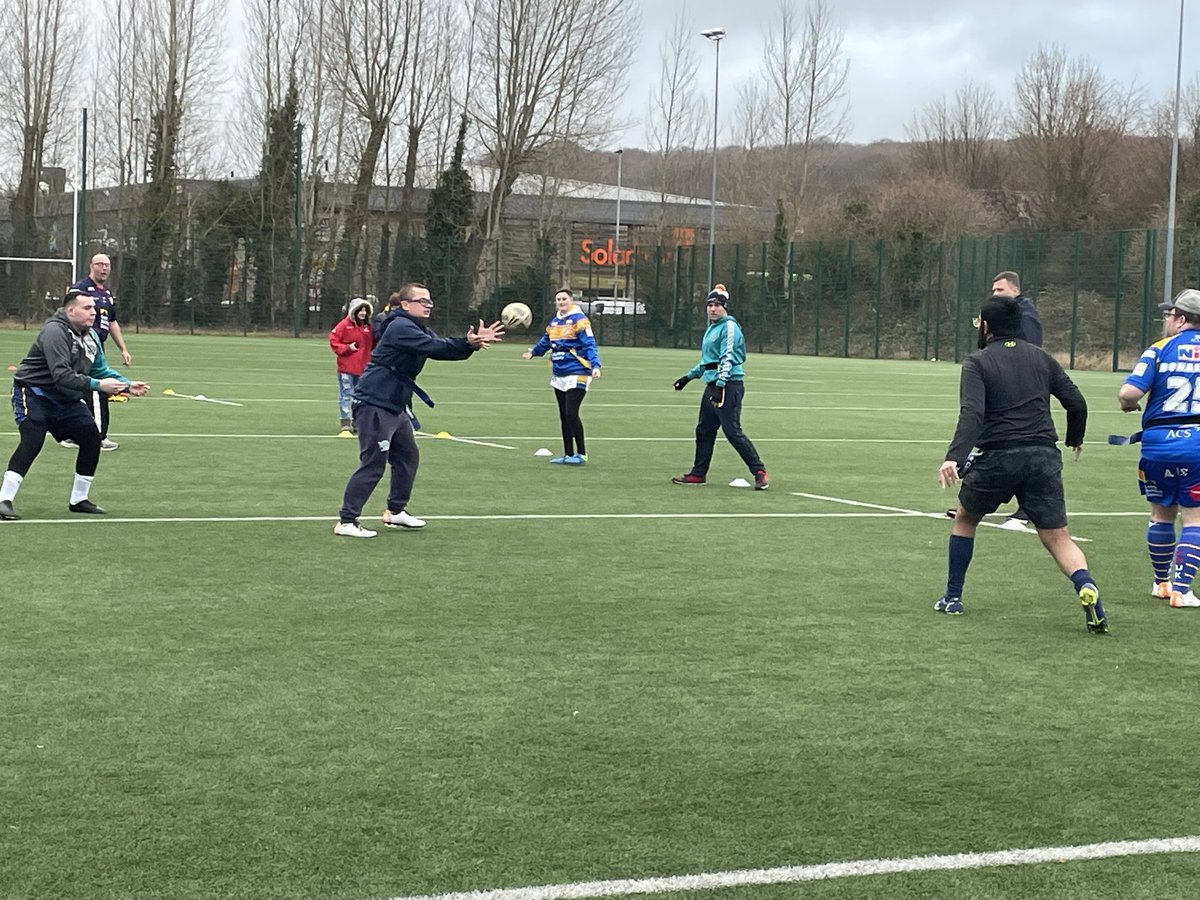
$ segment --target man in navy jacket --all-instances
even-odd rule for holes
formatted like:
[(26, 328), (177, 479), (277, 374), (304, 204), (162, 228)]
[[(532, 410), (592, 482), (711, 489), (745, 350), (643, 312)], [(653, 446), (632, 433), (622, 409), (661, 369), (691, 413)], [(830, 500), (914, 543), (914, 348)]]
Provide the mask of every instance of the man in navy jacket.
[(380, 335), (368, 365), (354, 391), (352, 409), (360, 447), (360, 464), (347, 483), (335, 535), (372, 538), (378, 533), (362, 527), (357, 519), (388, 465), (391, 469), (388, 503), (381, 521), (388, 527), (421, 528), (426, 522), (406, 512), (420, 459), (414, 431), (419, 427), (411, 408), (414, 393), (432, 408), (433, 402), (415, 382), (428, 359), (462, 360), (502, 339), (504, 332), (500, 322), (485, 326), (482, 320), (462, 337), (440, 338), (427, 324), (433, 305), (429, 290), (420, 284), (413, 283), (402, 286), (398, 304), (381, 323)]

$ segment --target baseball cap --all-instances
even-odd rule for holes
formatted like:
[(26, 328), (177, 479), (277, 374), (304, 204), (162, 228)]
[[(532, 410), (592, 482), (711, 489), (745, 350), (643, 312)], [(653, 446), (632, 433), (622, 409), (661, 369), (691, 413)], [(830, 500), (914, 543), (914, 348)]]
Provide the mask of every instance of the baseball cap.
[(728, 291), (723, 284), (717, 284), (709, 293), (706, 300), (706, 304), (711, 303), (717, 303), (724, 307), (728, 307), (730, 298)]
[(1200, 316), (1200, 290), (1192, 289), (1184, 289), (1170, 302), (1160, 304), (1158, 308), (1160, 312), (1167, 312), (1173, 309), (1183, 313)]

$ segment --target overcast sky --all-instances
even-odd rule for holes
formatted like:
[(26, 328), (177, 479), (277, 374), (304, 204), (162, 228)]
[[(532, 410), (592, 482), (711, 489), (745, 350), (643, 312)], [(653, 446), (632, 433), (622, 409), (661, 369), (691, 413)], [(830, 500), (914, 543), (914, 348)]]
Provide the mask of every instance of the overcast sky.
[[(861, 143), (881, 139), (905, 139), (905, 126), (927, 102), (953, 92), (970, 78), (993, 86), (1002, 101), (1008, 101), (1015, 73), (1039, 42), (1062, 44), (1071, 55), (1086, 54), (1108, 76), (1126, 83), (1137, 81), (1155, 100), (1166, 95), (1174, 86), (1179, 17), (1179, 0), (879, 0), (829, 0), (834, 17), (845, 31), (844, 51), (849, 63), (850, 140)], [(686, 9), (698, 31), (719, 26), (728, 31), (720, 50), (720, 125), (723, 130), (734, 120), (726, 115), (737, 101), (739, 84), (762, 65), (764, 31), (778, 10), (778, 0), (638, 0), (642, 9), (642, 42), (626, 102), (639, 119), (646, 108), (647, 84), (659, 77), (660, 42), (679, 10)], [(1200, 69), (1200, 1), (1191, 0), (1184, 22), (1184, 84)], [(701, 54), (700, 77), (712, 98), (714, 46), (697, 33)], [(640, 127), (635, 127), (613, 142), (636, 146), (644, 143)]]
[[(1071, 56), (1085, 54), (1108, 76), (1127, 84), (1136, 83), (1154, 100), (1165, 98), (1174, 87), (1180, 0), (828, 0), (835, 20), (844, 30), (844, 53), (849, 62), (850, 141), (865, 143), (881, 139), (905, 140), (905, 127), (926, 103), (953, 92), (970, 79), (991, 85), (1003, 103), (1011, 98), (1014, 76), (1039, 42), (1062, 44)], [(623, 105), (627, 121), (641, 120), (646, 114), (649, 86), (660, 78), (660, 44), (680, 10), (686, 10), (695, 26), (699, 63), (698, 76), (708, 102), (712, 99), (714, 48), (698, 31), (721, 26), (728, 32), (720, 48), (720, 126), (725, 140), (740, 85), (762, 65), (764, 31), (778, 11), (779, 0), (633, 0), (641, 8), (641, 38)], [(1184, 20), (1184, 84), (1200, 71), (1200, 0), (1191, 0)], [(645, 146), (641, 124), (633, 124), (625, 133), (614, 134), (610, 146)], [(240, 47), (240, 0), (230, 0), (230, 44)]]

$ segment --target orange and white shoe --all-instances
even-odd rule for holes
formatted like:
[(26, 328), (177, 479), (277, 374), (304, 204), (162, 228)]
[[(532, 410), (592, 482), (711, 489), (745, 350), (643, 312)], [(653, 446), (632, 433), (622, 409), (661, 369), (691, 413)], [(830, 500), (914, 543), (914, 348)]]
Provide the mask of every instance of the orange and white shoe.
[(1174, 591), (1170, 594), (1169, 605), (1174, 608), (1200, 608), (1200, 597), (1198, 597), (1190, 590), (1185, 593)]
[(1172, 594), (1170, 581), (1156, 582), (1152, 582), (1151, 596), (1160, 599), (1170, 599)]

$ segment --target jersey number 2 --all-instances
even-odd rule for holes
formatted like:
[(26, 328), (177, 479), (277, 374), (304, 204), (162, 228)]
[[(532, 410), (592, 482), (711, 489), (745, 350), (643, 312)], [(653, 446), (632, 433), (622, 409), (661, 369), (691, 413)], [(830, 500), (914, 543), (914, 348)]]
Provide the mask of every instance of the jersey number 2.
[(1166, 378), (1166, 387), (1173, 392), (1163, 403), (1162, 411), (1170, 413), (1183, 413), (1196, 414), (1200, 413), (1200, 375), (1195, 379), (1177, 375)]

